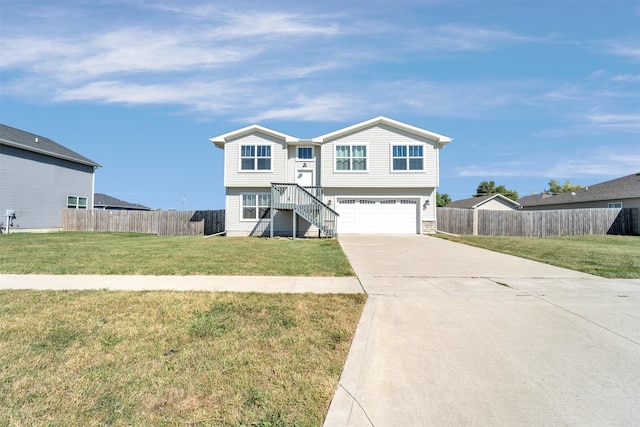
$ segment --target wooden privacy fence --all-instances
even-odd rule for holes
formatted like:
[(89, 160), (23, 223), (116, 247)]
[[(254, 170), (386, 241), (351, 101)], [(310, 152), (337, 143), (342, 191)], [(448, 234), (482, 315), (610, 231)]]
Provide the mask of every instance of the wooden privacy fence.
[(471, 234), (496, 236), (541, 237), (602, 234), (640, 235), (640, 228), (637, 208), (612, 208), (584, 209), (500, 211), (447, 208), (437, 208), (438, 230), (456, 234)]
[(225, 210), (169, 211), (138, 211), (116, 210), (95, 210), (63, 209), (62, 228), (66, 231), (90, 231), (147, 233), (152, 234), (173, 236), (196, 235), (211, 235), (225, 231)]

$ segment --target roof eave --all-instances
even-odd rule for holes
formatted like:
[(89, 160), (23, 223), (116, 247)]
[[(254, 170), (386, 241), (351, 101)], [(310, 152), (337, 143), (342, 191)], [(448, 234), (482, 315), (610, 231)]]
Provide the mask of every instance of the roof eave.
[(18, 148), (23, 150), (45, 155), (51, 157), (57, 158), (75, 163), (93, 167), (97, 169), (101, 167), (101, 165), (90, 160), (85, 161), (80, 159), (51, 152), (47, 150), (44, 150), (33, 147), (4, 139), (0, 140), (1, 144)]
[(323, 143), (349, 133), (371, 126), (379, 124), (385, 124), (398, 129), (420, 136), (424, 137), (435, 142), (440, 149), (453, 140), (452, 138), (439, 134), (382, 116), (380, 116), (322, 135), (313, 139), (314, 143)]
[(209, 140), (219, 148), (223, 149), (228, 140), (255, 132), (260, 132), (281, 139), (287, 143), (294, 143), (298, 141), (298, 138), (274, 130), (255, 124), (234, 131), (210, 138)]

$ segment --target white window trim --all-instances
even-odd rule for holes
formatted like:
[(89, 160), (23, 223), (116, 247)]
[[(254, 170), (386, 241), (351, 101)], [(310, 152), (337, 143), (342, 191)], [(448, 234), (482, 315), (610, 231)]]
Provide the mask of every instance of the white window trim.
[[(296, 161), (305, 162), (307, 162), (315, 160), (315, 148), (312, 146), (296, 146)], [(300, 148), (309, 148), (313, 151), (312, 152), (311, 158), (302, 158), (298, 157), (298, 149)]]
[[(274, 148), (272, 143), (239, 143), (238, 148), (238, 173), (272, 173), (274, 165)], [(270, 156), (270, 169), (257, 169), (257, 159), (256, 162), (256, 169), (242, 169), (242, 146), (252, 146), (256, 147), (256, 152), (257, 154), (257, 146), (269, 146), (271, 155)], [(256, 154), (256, 159), (258, 158)]]
[[(245, 195), (251, 195), (256, 196), (256, 217), (259, 213), (259, 205), (258, 203), (260, 195), (267, 195), (271, 196), (271, 193), (267, 191), (268, 192), (244, 192), (240, 193), (239, 204), (239, 221), (244, 222), (257, 222), (261, 220), (261, 218), (257, 218), (249, 219), (243, 217), (243, 210), (244, 206), (243, 203), (243, 199)], [(271, 211), (270, 214), (274, 214)]]
[[(370, 156), (369, 143), (334, 143), (333, 150), (333, 169), (334, 173), (358, 174), (359, 173), (369, 173)], [(364, 170), (355, 170), (351, 169), (347, 170), (337, 170), (337, 146), (351, 146), (349, 147), (358, 146), (365, 146), (366, 148), (365, 164), (366, 166)], [(352, 160), (353, 158), (351, 155), (349, 158)], [(350, 154), (352, 151), (350, 148)], [(351, 162), (349, 166), (352, 166)]]
[[(426, 173), (426, 148), (427, 148), (425, 143), (395, 143), (391, 142), (389, 145), (389, 167), (390, 173), (397, 174), (407, 174)], [(394, 158), (393, 153), (393, 146), (407, 146), (407, 161), (409, 161), (410, 157), (408, 157), (408, 146), (422, 146), (423, 150), (422, 161), (422, 169), (395, 170), (393, 166), (393, 162)], [(407, 163), (407, 167), (409, 167), (409, 163)]]
[[(623, 208), (623, 202), (611, 202), (609, 203), (608, 204), (608, 208)], [(611, 206), (613, 205), (620, 205), (618, 206)]]

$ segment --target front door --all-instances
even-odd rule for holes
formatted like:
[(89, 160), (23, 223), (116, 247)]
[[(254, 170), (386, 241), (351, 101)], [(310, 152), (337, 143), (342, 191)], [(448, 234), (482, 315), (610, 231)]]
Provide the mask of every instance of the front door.
[(300, 169), (296, 170), (296, 183), (301, 186), (304, 187), (309, 187), (314, 186), (313, 177), (313, 170), (303, 169)]

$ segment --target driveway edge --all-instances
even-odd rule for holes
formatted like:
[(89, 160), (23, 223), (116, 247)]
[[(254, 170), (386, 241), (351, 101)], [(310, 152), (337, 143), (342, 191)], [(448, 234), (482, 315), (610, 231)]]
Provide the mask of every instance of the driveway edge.
[(343, 427), (349, 424), (351, 418), (365, 419), (373, 425), (361, 403), (354, 397), (358, 388), (364, 359), (372, 329), (373, 320), (377, 305), (378, 297), (369, 295), (356, 330), (336, 391), (331, 403), (323, 427)]

